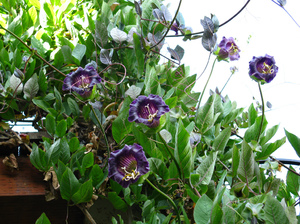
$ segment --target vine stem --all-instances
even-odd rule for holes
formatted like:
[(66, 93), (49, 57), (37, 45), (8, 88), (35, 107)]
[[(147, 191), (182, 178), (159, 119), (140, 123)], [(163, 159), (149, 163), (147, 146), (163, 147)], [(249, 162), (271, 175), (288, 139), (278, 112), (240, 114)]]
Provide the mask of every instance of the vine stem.
[(97, 224), (96, 222), (88, 211), (83, 205), (79, 204), (75, 205), (82, 211), (87, 218), (91, 224)]
[(59, 73), (64, 76), (66, 76), (65, 74), (52, 65), (36, 52), (36, 50), (35, 50), (30, 47), (20, 38), (15, 34), (9, 30), (0, 25), (0, 28), (4, 30), (13, 36), (19, 41), (26, 47), (28, 48), (30, 52), (31, 52), (35, 55), (41, 60), (53, 69)]
[(176, 11), (175, 16), (173, 18), (173, 20), (172, 20), (170, 25), (167, 29), (167, 30), (164, 35), (156, 44), (151, 47), (151, 49), (157, 46), (158, 45), (164, 40), (172, 26), (173, 26), (173, 22), (174, 23), (179, 12), (182, 1), (183, 0), (180, 0), (179, 3), (179, 4)]
[(264, 111), (265, 113), (264, 100), (263, 95), (260, 82), (258, 82), (258, 85), (261, 98), (262, 104), (262, 116), (260, 125), (259, 132), (257, 138), (257, 142), (259, 142), (260, 137), (262, 130), (263, 123), (264, 119)]
[[(219, 25), (219, 28), (223, 26), (229, 22), (242, 12), (246, 7), (249, 4), (250, 0), (248, 0), (240, 10), (234, 15), (232, 17), (226, 21)], [(166, 36), (169, 37), (182, 37), (186, 35), (168, 35), (170, 36)], [(204, 32), (202, 31), (198, 32), (190, 34), (189, 35), (189, 36), (194, 35), (201, 34)]]
[(205, 91), (209, 81), (212, 75), (214, 68), (216, 60), (217, 62), (217, 57), (216, 57), (213, 63), (212, 68), (210, 74), (208, 78), (201, 94), (199, 102), (197, 107), (197, 111), (195, 119), (195, 124), (199, 113), (199, 111), (200, 105)]
[(179, 165), (176, 159), (175, 158), (174, 154), (171, 152), (169, 147), (164, 139), (160, 133), (159, 131), (158, 134), (162, 141), (164, 145), (167, 150), (168, 154), (170, 154), (171, 157), (175, 163), (176, 166), (180, 177), (181, 178), (183, 179), (182, 173)]
[(110, 150), (108, 141), (106, 136), (105, 131), (103, 128), (101, 123), (97, 115), (96, 116), (95, 108), (94, 110), (93, 106), (91, 106), (92, 111), (97, 121), (102, 133), (104, 137), (107, 148), (108, 153), (110, 154)]
[(160, 190), (155, 186), (147, 179), (146, 180), (151, 187), (153, 188), (159, 193), (170, 201), (174, 208), (177, 214), (177, 220), (178, 224), (181, 224), (180, 219), (180, 213), (174, 201), (166, 194)]

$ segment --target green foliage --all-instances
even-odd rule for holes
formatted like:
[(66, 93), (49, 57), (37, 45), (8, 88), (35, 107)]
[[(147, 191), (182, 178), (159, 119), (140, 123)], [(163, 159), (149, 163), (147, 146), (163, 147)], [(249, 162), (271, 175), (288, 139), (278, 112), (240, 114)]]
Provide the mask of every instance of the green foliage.
[[(247, 109), (237, 107), (236, 103), (220, 94), (211, 94), (205, 103), (199, 102), (205, 92), (195, 92), (194, 87), (198, 81), (197, 74), (190, 74), (189, 67), (181, 63), (185, 50), (178, 44), (175, 49), (167, 48), (171, 56), (167, 63), (160, 63), (165, 34), (171, 27), (172, 15), (160, 0), (130, 1), (75, 0), (65, 1), (49, 0), (39, 1), (33, 0), (23, 1), (3, 0), (0, 9), (0, 70), (1, 74), (0, 97), (3, 106), (0, 112), (2, 129), (8, 121), (18, 121), (20, 116), (26, 118), (34, 116), (34, 126), (47, 131), (49, 138), (43, 136), (43, 141), (31, 144), (30, 162), (39, 170), (52, 177), (49, 184), (69, 205), (86, 204), (91, 205), (95, 195), (108, 198), (115, 208), (125, 212), (130, 208), (139, 207), (141, 215), (134, 223), (179, 223), (179, 219), (184, 222), (209, 223), (296, 223), (296, 213), (293, 205), (298, 201), (300, 182), (299, 175), (294, 174), (294, 168), (290, 166), (285, 183), (277, 177), (278, 162), (270, 161), (269, 157), (288, 140), (300, 157), (300, 141), (297, 136), (285, 130), (286, 137), (274, 140), (279, 124), (269, 128), (266, 116), (260, 115), (252, 103)], [(129, 176), (138, 171), (118, 169), (121, 174), (138, 181), (125, 188), (111, 178), (109, 161), (112, 152), (135, 143), (142, 146), (148, 160), (150, 172), (144, 175)], [(158, 127), (151, 128), (142, 123), (128, 122), (131, 103), (141, 95), (148, 96), (149, 94), (160, 95), (170, 110), (160, 118)], [(202, 36), (193, 34), (185, 27), (183, 15), (178, 13), (176, 22), (182, 25), (179, 30), (184, 34), (184, 40), (201, 38), (204, 49), (214, 51), (219, 23), (215, 14), (200, 21), (204, 31)], [(94, 67), (101, 78), (102, 82), (93, 86), (90, 95), (86, 96), (74, 91), (75, 86), (88, 91), (90, 87), (83, 75), (71, 81), (71, 90), (62, 91), (66, 75), (88, 65)], [(142, 105), (138, 115), (146, 114), (146, 120), (151, 120), (149, 113), (156, 118), (158, 110), (151, 113), (147, 105)], [(50, 223), (44, 212), (36, 223)], [(112, 223), (118, 223), (117, 219), (112, 219)], [(124, 223), (120, 216), (119, 223)]]

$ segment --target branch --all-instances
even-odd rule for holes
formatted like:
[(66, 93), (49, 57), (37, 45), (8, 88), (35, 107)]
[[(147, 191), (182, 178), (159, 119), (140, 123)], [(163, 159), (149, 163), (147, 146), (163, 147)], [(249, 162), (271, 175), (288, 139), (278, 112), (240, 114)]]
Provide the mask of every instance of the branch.
[[(250, 1), (251, 0), (248, 0), (245, 4), (236, 14), (226, 21), (220, 25), (218, 26), (221, 27), (229, 22), (242, 12), (246, 7)], [(201, 34), (205, 31), (201, 31), (199, 32), (194, 33), (188, 35), (190, 36), (200, 34)], [(166, 36), (169, 37), (182, 37), (186, 35), (169, 35), (171, 36)]]

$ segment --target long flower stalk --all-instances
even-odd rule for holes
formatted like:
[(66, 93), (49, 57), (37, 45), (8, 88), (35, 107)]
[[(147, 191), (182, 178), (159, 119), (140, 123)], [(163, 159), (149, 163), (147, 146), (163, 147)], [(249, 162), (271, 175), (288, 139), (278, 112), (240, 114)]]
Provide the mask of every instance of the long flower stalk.
[(259, 132), (257, 138), (257, 142), (259, 141), (262, 130), (262, 128), (264, 120), (264, 111), (265, 113), (264, 100), (263, 95), (260, 82), (258, 82), (258, 85), (261, 98), (262, 104), (261, 111), (262, 109), (262, 116), (260, 125)]
[(177, 214), (177, 223), (180, 224), (181, 224), (180, 217), (180, 213), (178, 209), (178, 208), (173, 200), (166, 194), (160, 190), (147, 179), (146, 180), (150, 186), (163, 196), (169, 200)]

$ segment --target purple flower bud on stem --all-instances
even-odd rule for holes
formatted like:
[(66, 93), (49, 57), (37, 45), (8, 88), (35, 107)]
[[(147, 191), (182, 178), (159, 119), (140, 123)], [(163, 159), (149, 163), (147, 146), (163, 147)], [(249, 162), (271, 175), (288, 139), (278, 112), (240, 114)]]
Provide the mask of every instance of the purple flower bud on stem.
[(231, 61), (238, 60), (240, 57), (239, 52), (241, 51), (235, 43), (234, 38), (230, 37), (228, 39), (224, 37), (223, 38), (221, 42), (220, 42), (218, 46), (220, 49), (218, 55), (220, 59), (225, 59), (229, 57), (229, 58)]

